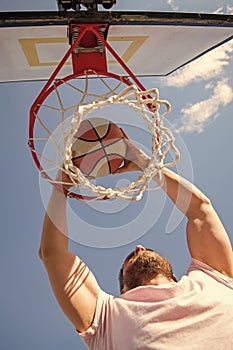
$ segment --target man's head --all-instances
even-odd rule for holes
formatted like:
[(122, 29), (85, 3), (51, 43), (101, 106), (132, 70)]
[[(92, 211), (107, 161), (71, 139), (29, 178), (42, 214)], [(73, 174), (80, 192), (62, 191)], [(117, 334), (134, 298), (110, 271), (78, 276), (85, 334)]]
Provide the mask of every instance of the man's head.
[(120, 285), (121, 293), (123, 293), (139, 286), (152, 285), (157, 285), (161, 283), (171, 283), (177, 280), (176, 279), (173, 273), (172, 268), (168, 260), (164, 258), (154, 251), (150, 249), (147, 249), (140, 245), (138, 245), (133, 252), (130, 253), (125, 260), (119, 274), (119, 281)]

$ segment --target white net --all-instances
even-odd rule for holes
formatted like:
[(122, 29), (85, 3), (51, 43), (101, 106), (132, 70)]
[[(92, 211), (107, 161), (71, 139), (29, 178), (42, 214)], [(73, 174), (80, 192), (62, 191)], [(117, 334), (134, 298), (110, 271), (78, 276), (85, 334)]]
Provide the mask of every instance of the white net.
[[(56, 81), (45, 98), (36, 109), (34, 113), (35, 122), (33, 138), (29, 139), (29, 145), (33, 141), (32, 151), (36, 153), (40, 166), (41, 174), (46, 177), (55, 185), (63, 186), (68, 184), (73, 186), (68, 195), (81, 199), (86, 197), (75, 193), (84, 188), (92, 194), (92, 199), (119, 198), (134, 201), (140, 200), (149, 183), (156, 174), (157, 188), (161, 186), (163, 182), (162, 167), (175, 165), (179, 158), (179, 153), (174, 143), (174, 137), (171, 129), (164, 125), (164, 119), (170, 111), (170, 105), (167, 101), (159, 99), (159, 94), (156, 88), (141, 92), (136, 86), (132, 85), (123, 77), (123, 81), (96, 75), (90, 77), (87, 71), (84, 78), (71, 81)], [(72, 162), (72, 145), (74, 137), (79, 128), (81, 121), (95, 113), (101, 113), (106, 107), (122, 105), (133, 111), (144, 120), (151, 135), (151, 157), (147, 168), (143, 170), (139, 177), (124, 187), (106, 187), (98, 185), (81, 172)], [(56, 174), (59, 169), (70, 177), (70, 182), (64, 183), (56, 179)], [(169, 161), (165, 161), (167, 153), (172, 154)], [(162, 106), (165, 111), (161, 114), (159, 113)]]

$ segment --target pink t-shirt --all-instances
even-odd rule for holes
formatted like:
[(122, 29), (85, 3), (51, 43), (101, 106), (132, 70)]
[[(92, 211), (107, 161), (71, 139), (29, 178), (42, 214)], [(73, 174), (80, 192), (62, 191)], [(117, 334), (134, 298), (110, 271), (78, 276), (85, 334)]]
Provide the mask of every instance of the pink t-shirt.
[(179, 282), (157, 286), (143, 286), (133, 289), (118, 297), (113, 296), (100, 291), (98, 299), (96, 313), (92, 326), (86, 332), (79, 334), (90, 350), (166, 350), (233, 350), (233, 279), (228, 278), (204, 264), (193, 259), (187, 275), (182, 277)]

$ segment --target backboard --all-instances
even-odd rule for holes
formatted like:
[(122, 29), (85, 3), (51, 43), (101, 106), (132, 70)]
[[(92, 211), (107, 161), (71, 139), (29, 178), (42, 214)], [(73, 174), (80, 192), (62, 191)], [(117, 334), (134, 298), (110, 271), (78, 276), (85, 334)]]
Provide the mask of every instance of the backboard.
[[(108, 25), (107, 36), (107, 41), (120, 57), (137, 76), (165, 76), (220, 45), (233, 39), (233, 16), (229, 15), (182, 13), (175, 13), (109, 12), (105, 11), (92, 14), (86, 11), (76, 13), (72, 12), (63, 13), (54, 12), (0, 13), (0, 30), (1, 54), (0, 82), (14, 81), (47, 80), (69, 47), (67, 29), (69, 23), (104, 23)], [(108, 71), (120, 75), (125, 75), (124, 70), (106, 49)], [(72, 72), (72, 64), (69, 60), (60, 74), (66, 76)]]

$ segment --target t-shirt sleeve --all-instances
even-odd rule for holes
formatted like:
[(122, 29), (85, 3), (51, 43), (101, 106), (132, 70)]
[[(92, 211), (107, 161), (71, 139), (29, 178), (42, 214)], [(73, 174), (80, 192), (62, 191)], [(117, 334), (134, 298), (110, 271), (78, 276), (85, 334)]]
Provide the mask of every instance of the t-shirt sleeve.
[(214, 269), (208, 265), (198, 260), (194, 259), (192, 259), (191, 263), (188, 270), (188, 275), (189, 275), (194, 271), (201, 271), (203, 272), (217, 281), (227, 286), (228, 287), (233, 289), (233, 278), (228, 277), (224, 275), (218, 271)]
[(98, 328), (101, 327), (103, 322), (104, 322), (105, 316), (105, 307), (108, 302), (108, 301), (111, 296), (103, 291), (101, 290), (100, 289), (98, 296), (95, 314), (94, 319), (92, 324), (86, 331), (81, 333), (79, 331), (78, 333), (83, 340), (85, 341), (94, 336), (97, 331)]

